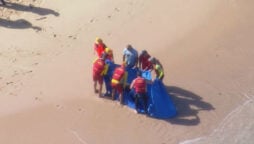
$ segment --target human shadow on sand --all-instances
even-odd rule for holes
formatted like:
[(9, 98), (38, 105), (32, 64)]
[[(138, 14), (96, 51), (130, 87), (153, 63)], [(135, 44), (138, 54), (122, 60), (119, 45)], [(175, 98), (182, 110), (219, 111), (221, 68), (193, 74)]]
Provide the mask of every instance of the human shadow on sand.
[(31, 23), (24, 19), (19, 19), (14, 21), (0, 18), (0, 28), (1, 26), (3, 27), (15, 29), (26, 29), (31, 28), (37, 31), (40, 31), (41, 29), (41, 28), (37, 26), (33, 26)]
[(198, 115), (199, 111), (208, 111), (216, 109), (209, 103), (202, 100), (202, 97), (201, 97), (194, 93), (179, 87), (173, 86), (166, 86), (167, 91), (171, 97), (177, 109), (177, 116), (174, 118), (167, 119), (166, 121), (172, 124), (185, 125), (187, 126), (196, 125), (200, 123), (200, 119)]
[(28, 5), (26, 5), (15, 3), (6, 2), (6, 5), (3, 5), (1, 6), (9, 9), (13, 9), (19, 11), (30, 12), (40, 15), (47, 15), (51, 14), (55, 16), (59, 16), (60, 14), (57, 12), (53, 10), (47, 8), (37, 7), (36, 7), (32, 5), (31, 4), (27, 6)]

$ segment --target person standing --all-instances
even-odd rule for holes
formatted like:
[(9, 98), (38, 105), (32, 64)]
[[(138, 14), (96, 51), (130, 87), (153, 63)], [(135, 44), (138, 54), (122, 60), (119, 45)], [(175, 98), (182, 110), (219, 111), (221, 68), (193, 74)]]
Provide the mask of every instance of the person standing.
[(164, 72), (162, 64), (156, 59), (156, 58), (153, 57), (149, 58), (149, 61), (153, 64), (153, 68), (155, 72), (156, 76), (156, 78), (162, 81), (164, 77)]
[(112, 94), (112, 92), (111, 81), (114, 70), (116, 66), (112, 60), (107, 56), (107, 59), (106, 57), (105, 62), (108, 67), (108, 69), (104, 76), (104, 80), (106, 89), (106, 94), (105, 92), (104, 96), (111, 96)]
[(125, 63), (124, 63), (119, 67), (117, 67), (114, 71), (111, 82), (112, 90), (112, 100), (115, 100), (115, 96), (117, 92), (119, 95), (120, 103), (123, 104), (124, 104), (123, 93), (124, 88), (126, 84), (127, 76), (127, 74), (125, 70)]
[[(102, 55), (101, 58), (96, 59), (93, 64), (93, 74), (94, 88), (94, 92), (99, 94), (99, 97), (103, 96), (102, 95), (103, 80), (103, 76), (104, 76), (108, 69), (108, 67), (105, 62), (106, 55)], [(99, 83), (99, 91), (97, 88), (97, 83)]]
[(97, 37), (95, 41), (94, 47), (94, 51), (95, 51), (98, 57), (98, 58), (102, 58), (101, 57), (104, 51), (107, 46), (106, 46), (101, 38)]
[(147, 98), (148, 100), (147, 94), (147, 90), (146, 86), (147, 86), (146, 80), (142, 77), (141, 76), (141, 72), (138, 72), (137, 74), (137, 78), (135, 78), (132, 82), (130, 86), (131, 90), (133, 87), (135, 94), (134, 93), (135, 102), (135, 106), (137, 113), (138, 111), (138, 102), (141, 100), (142, 101), (144, 105), (143, 106), (146, 114), (147, 112)]
[(126, 67), (129, 68), (134, 68), (132, 67), (137, 66), (138, 60), (138, 52), (130, 45), (126, 45), (128, 46), (124, 49), (123, 54), (123, 62), (127, 63), (126, 64)]
[(147, 70), (151, 70), (152, 68), (152, 64), (149, 60), (150, 56), (151, 57), (146, 50), (142, 50), (139, 56), (138, 60), (139, 64), (139, 68), (144, 71)]

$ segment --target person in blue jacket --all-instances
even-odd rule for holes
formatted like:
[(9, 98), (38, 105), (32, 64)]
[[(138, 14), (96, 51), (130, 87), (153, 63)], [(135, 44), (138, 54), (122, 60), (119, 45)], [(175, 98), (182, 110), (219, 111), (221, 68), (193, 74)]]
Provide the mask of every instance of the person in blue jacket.
[(137, 50), (135, 50), (130, 44), (124, 49), (123, 54), (123, 62), (127, 63), (126, 64), (126, 68), (134, 68), (132, 67), (137, 66), (138, 62), (138, 54)]

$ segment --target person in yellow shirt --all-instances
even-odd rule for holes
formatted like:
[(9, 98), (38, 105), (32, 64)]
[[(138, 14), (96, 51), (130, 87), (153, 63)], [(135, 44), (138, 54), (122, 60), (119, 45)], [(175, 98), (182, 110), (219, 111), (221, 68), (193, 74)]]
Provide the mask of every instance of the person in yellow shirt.
[(162, 64), (156, 59), (156, 58), (153, 57), (149, 58), (149, 61), (153, 64), (153, 68), (155, 72), (156, 76), (156, 78), (162, 81), (164, 77), (164, 72)]

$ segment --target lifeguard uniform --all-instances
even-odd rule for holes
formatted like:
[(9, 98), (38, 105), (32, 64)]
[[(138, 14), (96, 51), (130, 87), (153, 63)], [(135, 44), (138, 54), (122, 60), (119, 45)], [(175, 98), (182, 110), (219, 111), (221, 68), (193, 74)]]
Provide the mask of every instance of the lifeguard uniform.
[(137, 111), (138, 106), (138, 102), (139, 100), (143, 100), (144, 105), (144, 109), (146, 113), (147, 111), (147, 92), (146, 87), (147, 83), (146, 85), (146, 80), (140, 76), (139, 76), (135, 79), (134, 79), (131, 85), (132, 88), (134, 88), (135, 94), (134, 96), (135, 100), (135, 106)]
[(108, 68), (104, 61), (105, 60), (100, 59), (96, 59), (94, 63), (93, 64), (93, 81), (98, 81), (98, 83), (102, 85), (103, 83), (103, 75), (105, 75), (105, 72), (106, 74)]
[(139, 76), (138, 78), (137, 76), (137, 78), (133, 80), (133, 87), (136, 93), (142, 94), (146, 93), (146, 83), (145, 79)]
[(107, 46), (103, 43), (101, 43), (95, 42), (94, 47), (95, 52), (96, 51), (98, 58), (101, 58), (102, 55), (106, 47)]
[(119, 67), (115, 69), (112, 77), (111, 84), (112, 88), (116, 90), (117, 92), (122, 94), (123, 92), (123, 88), (125, 84), (126, 78), (127, 77), (124, 67), (120, 66), (122, 67)]

